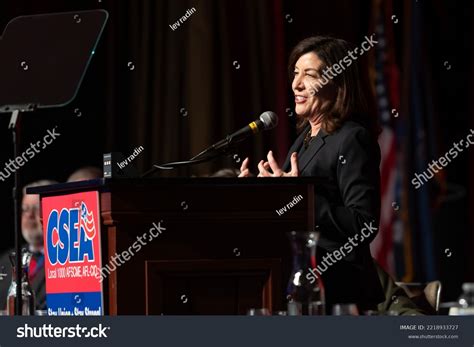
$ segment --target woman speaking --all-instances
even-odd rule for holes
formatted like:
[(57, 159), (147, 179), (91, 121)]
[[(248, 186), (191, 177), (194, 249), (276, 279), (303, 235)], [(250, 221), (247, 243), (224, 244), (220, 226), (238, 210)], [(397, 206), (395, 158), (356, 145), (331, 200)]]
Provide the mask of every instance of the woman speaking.
[[(312, 176), (325, 179), (326, 184), (316, 187), (315, 218), (320, 230), (318, 264), (328, 254), (340, 249), (346, 243), (353, 245), (353, 250), (327, 268), (322, 275), (325, 287), (327, 308), (336, 303), (357, 303), (360, 310), (374, 309), (379, 302), (385, 300), (370, 252), (369, 244), (377, 234), (380, 209), (380, 150), (377, 142), (378, 130), (375, 118), (369, 116), (366, 99), (363, 92), (352, 46), (344, 40), (318, 36), (305, 39), (296, 45), (289, 58), (289, 70), (296, 105), (295, 110), (298, 120), (297, 126), (301, 133), (291, 147), (283, 167), (279, 167), (271, 150), (267, 156), (267, 161), (261, 160), (258, 165), (258, 177), (285, 177)], [(247, 157), (242, 163), (240, 177), (250, 176)]]

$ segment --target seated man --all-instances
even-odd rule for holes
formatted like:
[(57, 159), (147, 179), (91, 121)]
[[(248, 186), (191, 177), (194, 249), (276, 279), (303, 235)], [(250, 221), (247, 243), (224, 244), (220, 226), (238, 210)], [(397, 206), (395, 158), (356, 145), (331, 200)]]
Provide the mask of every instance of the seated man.
[[(41, 180), (36, 182), (29, 184), (23, 188), (21, 228), (23, 237), (27, 244), (22, 246), (22, 248), (27, 248), (33, 255), (31, 259), (29, 271), (28, 275), (31, 286), (35, 293), (36, 301), (36, 309), (41, 310), (46, 310), (45, 285), (44, 263), (43, 240), (43, 234), (42, 225), (40, 221), (39, 199), (39, 195), (30, 195), (26, 194), (26, 188), (54, 184), (58, 182), (47, 180)], [(11, 249), (3, 254), (0, 258), (0, 272), (4, 274), (3, 280), (0, 280), (0, 308), (5, 309), (7, 300), (8, 290), (12, 280), (12, 270), (9, 258), (10, 253), (15, 249)]]
[(68, 179), (67, 182), (73, 182), (90, 180), (100, 178), (104, 177), (103, 176), (102, 170), (96, 167), (91, 166), (87, 166), (78, 169), (71, 174)]

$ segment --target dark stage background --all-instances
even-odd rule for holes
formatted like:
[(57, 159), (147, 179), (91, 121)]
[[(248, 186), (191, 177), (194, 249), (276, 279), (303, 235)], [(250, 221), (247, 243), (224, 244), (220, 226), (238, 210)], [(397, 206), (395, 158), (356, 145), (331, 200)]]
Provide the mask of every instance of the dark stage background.
[[(188, 159), (206, 147), (253, 120), (263, 111), (272, 110), (279, 114), (280, 124), (276, 129), (243, 143), (236, 156), (173, 173), (184, 176), (208, 174), (223, 167), (239, 167), (238, 159), (249, 155), (256, 163), (272, 148), (282, 164), (288, 148), (296, 136), (292, 96), (286, 66), (290, 50), (300, 39), (318, 34), (340, 37), (357, 45), (373, 32), (378, 1), (327, 1), (247, 0), (235, 1), (117, 0), (45, 1), (5, 0), (0, 2), (0, 27), (4, 28), (11, 19), (21, 15), (103, 8), (111, 15), (76, 100), (64, 108), (39, 111), (24, 115), (22, 124), (24, 144), (41, 139), (48, 130), (57, 125), (60, 137), (21, 169), (22, 181), (27, 182), (45, 178), (64, 181), (73, 170), (86, 165), (102, 166), (102, 153), (118, 150), (128, 156), (140, 145), (145, 149), (134, 162), (142, 173), (154, 163)], [(429, 147), (427, 158), (437, 159), (452, 147), (453, 142), (466, 136), (473, 125), (472, 109), (473, 91), (472, 43), (473, 39), (472, 2), (446, 0), (381, 2), (388, 19), (393, 30), (393, 40), (388, 42), (400, 74), (400, 81), (395, 87), (400, 95), (400, 117), (396, 121), (405, 122), (404, 131), (395, 134), (404, 145), (397, 154), (416, 162), (417, 142), (409, 140), (415, 132), (424, 134)], [(458, 297), (462, 281), (474, 280), (474, 261), (471, 256), (474, 246), (473, 193), (473, 149), (463, 153), (427, 185), (429, 192), (430, 233), (434, 241), (430, 251), (434, 273), (427, 273), (427, 260), (423, 257), (413, 262), (411, 274), (385, 265), (397, 277), (415, 281), (440, 278), (445, 285), (445, 300)], [(13, 244), (11, 188), (14, 180), (10, 179), (0, 183), (2, 234), (0, 248), (7, 249)], [(0, 170), (12, 156), (11, 136), (7, 128), (10, 115), (0, 115)], [(410, 111), (415, 101), (409, 91), (411, 77), (424, 78), (417, 101), (427, 110), (421, 127), (414, 125), (414, 115)], [(409, 251), (416, 256), (424, 237), (415, 235), (421, 222), (415, 215), (407, 221), (418, 245)], [(175, 31), (169, 27), (193, 7), (197, 10)], [(371, 61), (368, 55), (359, 62), (370, 71)], [(407, 165), (405, 174), (412, 178), (415, 166)], [(423, 37), (417, 46), (416, 36)]]

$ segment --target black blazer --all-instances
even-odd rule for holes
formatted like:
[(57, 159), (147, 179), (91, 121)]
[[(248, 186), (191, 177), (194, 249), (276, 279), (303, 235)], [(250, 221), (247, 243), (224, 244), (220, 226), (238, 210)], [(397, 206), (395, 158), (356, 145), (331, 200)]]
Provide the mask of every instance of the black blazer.
[[(328, 310), (333, 303), (348, 302), (358, 303), (361, 309), (373, 308), (385, 299), (370, 252), (369, 243), (375, 238), (379, 225), (380, 203), (380, 150), (377, 142), (366, 129), (357, 123), (347, 120), (340, 129), (332, 134), (328, 134), (322, 129), (310, 142), (308, 148), (304, 150), (303, 141), (310, 128), (309, 123), (291, 147), (283, 167), (284, 171), (290, 171), (290, 156), (294, 151), (299, 153), (298, 160), (300, 176), (312, 176), (323, 178), (326, 183), (315, 188), (315, 217), (320, 233), (317, 257), (325, 287)], [(322, 257), (342, 248), (345, 257), (329, 265), (323, 265)], [(372, 233), (367, 229), (363, 231), (365, 224), (372, 226)], [(350, 253), (347, 244), (353, 245)]]

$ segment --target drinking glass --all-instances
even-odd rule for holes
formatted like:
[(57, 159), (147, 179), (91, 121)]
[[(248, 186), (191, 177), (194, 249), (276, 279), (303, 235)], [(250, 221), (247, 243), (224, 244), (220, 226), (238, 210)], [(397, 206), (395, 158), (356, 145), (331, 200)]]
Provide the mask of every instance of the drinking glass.
[(265, 308), (251, 308), (247, 311), (247, 315), (250, 316), (270, 316), (271, 314), (269, 309)]
[(355, 316), (359, 315), (358, 309), (356, 305), (357, 304), (337, 304), (333, 305), (332, 311), (332, 315), (337, 316), (350, 315)]

